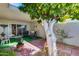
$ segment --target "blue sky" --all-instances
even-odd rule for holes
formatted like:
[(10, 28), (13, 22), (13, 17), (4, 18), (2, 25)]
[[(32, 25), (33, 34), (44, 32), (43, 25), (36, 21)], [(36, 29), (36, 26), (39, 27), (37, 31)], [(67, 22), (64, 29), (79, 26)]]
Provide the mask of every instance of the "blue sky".
[(12, 5), (17, 6), (15, 7), (21, 6), (21, 3), (9, 3)]

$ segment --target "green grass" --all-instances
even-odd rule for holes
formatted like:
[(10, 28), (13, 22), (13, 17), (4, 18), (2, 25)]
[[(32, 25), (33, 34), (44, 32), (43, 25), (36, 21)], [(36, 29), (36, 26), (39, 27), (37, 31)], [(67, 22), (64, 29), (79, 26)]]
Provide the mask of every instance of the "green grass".
[(0, 56), (16, 56), (16, 53), (15, 52), (10, 50), (0, 49)]
[[(16, 45), (18, 41), (16, 40), (18, 39), (12, 38), (11, 37), (10, 42), (9, 44), (0, 45), (0, 48), (6, 48)], [(31, 42), (32, 40), (32, 38), (30, 37), (25, 37), (22, 39), (28, 42)]]

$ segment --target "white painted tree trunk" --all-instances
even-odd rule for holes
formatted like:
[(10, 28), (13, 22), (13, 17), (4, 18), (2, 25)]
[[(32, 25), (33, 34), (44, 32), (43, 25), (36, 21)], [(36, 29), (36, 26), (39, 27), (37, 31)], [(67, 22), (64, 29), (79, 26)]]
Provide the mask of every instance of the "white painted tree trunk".
[(49, 21), (49, 24), (47, 21), (43, 21), (43, 23), (41, 24), (43, 24), (46, 35), (47, 42), (48, 46), (48, 50), (49, 56), (56, 56), (57, 54), (56, 41), (56, 37), (53, 29), (54, 25), (56, 22), (56, 20), (51, 20), (53, 21)]

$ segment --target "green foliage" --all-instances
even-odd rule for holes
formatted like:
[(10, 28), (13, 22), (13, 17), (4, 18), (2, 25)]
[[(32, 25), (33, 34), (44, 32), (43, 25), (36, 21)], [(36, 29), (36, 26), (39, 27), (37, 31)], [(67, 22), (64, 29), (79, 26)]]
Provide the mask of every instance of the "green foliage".
[(69, 18), (73, 19), (77, 18), (75, 19), (79, 19), (79, 15), (78, 17), (79, 13), (79, 4), (77, 3), (23, 3), (22, 6), (19, 7), (20, 10), (24, 12), (28, 12), (30, 15), (32, 19), (38, 18), (37, 19), (43, 18), (41, 19), (45, 20), (46, 19), (47, 20), (52, 19), (56, 19), (58, 21), (64, 21), (64, 20)]
[(18, 42), (17, 46), (24, 45), (24, 43), (20, 42)]
[(4, 49), (0, 49), (0, 56), (16, 56), (16, 53), (13, 51), (8, 50)]

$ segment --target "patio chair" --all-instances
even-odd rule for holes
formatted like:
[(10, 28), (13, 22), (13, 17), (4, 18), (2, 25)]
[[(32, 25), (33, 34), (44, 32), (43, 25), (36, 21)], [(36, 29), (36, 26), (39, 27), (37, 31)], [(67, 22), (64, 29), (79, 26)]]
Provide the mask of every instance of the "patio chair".
[(1, 40), (0, 44), (2, 45), (6, 43), (10, 43), (10, 41), (9, 37), (5, 37), (7, 36), (3, 37), (0, 37), (0, 42)]

